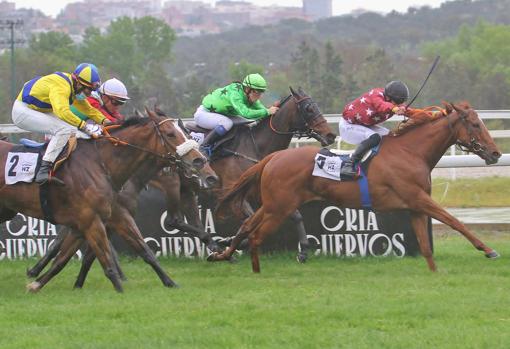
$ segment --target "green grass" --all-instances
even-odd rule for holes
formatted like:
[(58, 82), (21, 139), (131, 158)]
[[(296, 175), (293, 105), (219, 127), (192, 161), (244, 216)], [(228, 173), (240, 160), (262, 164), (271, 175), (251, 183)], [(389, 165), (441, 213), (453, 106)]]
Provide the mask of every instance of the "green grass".
[(0, 263), (0, 348), (317, 348), (508, 348), (510, 341), (510, 237), (484, 236), (485, 240), (504, 256), (497, 260), (488, 260), (459, 236), (444, 236), (436, 240), (436, 260), (440, 270), (436, 273), (428, 272), (423, 258), (381, 259), (314, 257), (306, 265), (298, 265), (289, 253), (262, 257), (262, 272), (259, 276), (251, 273), (249, 258), (243, 256), (237, 264), (210, 264), (200, 260), (172, 259), (161, 260), (164, 266), (182, 287), (178, 289), (164, 289), (156, 277), (141, 260), (122, 259), (122, 266), (129, 278), (123, 295), (115, 293), (98, 266), (94, 266), (83, 290), (71, 290), (79, 265), (76, 260), (38, 294), (25, 294), (25, 270), (33, 260)]
[(437, 178), (433, 180), (432, 195), (435, 200), (445, 207), (510, 207), (510, 177), (490, 177), (488, 178), (448, 180), (450, 179)]

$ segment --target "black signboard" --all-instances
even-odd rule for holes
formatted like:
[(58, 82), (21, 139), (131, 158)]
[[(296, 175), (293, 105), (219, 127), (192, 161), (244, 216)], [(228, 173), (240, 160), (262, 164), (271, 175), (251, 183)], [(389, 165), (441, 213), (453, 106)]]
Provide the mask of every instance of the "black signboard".
[[(327, 202), (318, 201), (305, 204), (300, 211), (304, 218), (305, 225), (311, 247), (311, 253), (341, 256), (398, 256), (415, 255), (419, 253), (417, 242), (410, 224), (409, 213), (405, 211), (377, 214), (369, 210), (340, 208)], [(164, 223), (166, 215), (165, 199), (162, 193), (155, 189), (150, 188), (140, 194), (136, 221), (148, 244), (159, 256), (207, 256), (205, 247), (196, 236), (166, 228)], [(18, 214), (13, 220), (0, 225), (0, 260), (39, 256), (45, 253), (49, 245), (57, 235), (58, 227), (44, 221)], [(213, 203), (202, 200), (200, 211), (201, 219), (206, 229), (215, 238), (234, 235), (240, 224), (234, 220), (223, 222), (215, 220), (212, 213)], [(291, 223), (286, 221), (279, 230), (264, 242), (262, 250), (282, 250), (297, 251), (299, 247), (298, 236)], [(121, 252), (131, 253), (130, 249), (118, 238), (114, 238), (114, 243)], [(432, 243), (431, 226), (429, 221), (429, 236)]]

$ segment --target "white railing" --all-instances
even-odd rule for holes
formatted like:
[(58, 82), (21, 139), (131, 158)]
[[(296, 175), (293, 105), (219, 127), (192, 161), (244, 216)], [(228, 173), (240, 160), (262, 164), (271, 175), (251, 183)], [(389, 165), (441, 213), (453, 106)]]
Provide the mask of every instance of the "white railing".
[[(486, 166), (483, 160), (474, 155), (455, 155), (455, 146), (452, 146), (449, 156), (444, 156), (436, 166), (440, 168), (474, 167), (481, 167)], [(478, 110), (477, 112), (480, 118), (484, 120), (499, 119), (510, 119), (510, 110)], [(13, 124), (0, 124), (0, 133), (6, 134), (30, 133), (19, 128)], [(490, 133), (493, 138), (510, 138), (510, 130), (489, 130)], [(328, 123), (337, 125), (341, 118), (341, 114), (325, 114)], [(313, 139), (298, 139), (296, 138), (292, 140), (292, 145), (298, 147), (303, 144), (316, 143), (317, 141)], [(503, 154), (497, 164), (492, 166), (510, 166), (510, 154)], [(342, 153), (349, 153), (350, 151), (341, 149), (341, 138), (337, 136), (336, 143), (336, 151)], [(404, 117), (396, 115), (389, 120), (388, 123), (402, 121)], [(183, 121), (192, 121), (192, 119), (183, 119)]]

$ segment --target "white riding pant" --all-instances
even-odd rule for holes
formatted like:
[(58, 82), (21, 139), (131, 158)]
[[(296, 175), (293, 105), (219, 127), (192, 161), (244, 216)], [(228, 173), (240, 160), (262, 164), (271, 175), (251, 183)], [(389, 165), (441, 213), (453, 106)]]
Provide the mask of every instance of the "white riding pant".
[(342, 118), (339, 123), (339, 130), (340, 136), (342, 140), (350, 144), (356, 145), (368, 138), (373, 134), (377, 133), (384, 137), (386, 135), (390, 132), (387, 128), (377, 125), (368, 126), (356, 124), (352, 124)]
[(83, 138), (87, 139), (91, 137), (80, 131), (74, 126), (71, 125), (59, 118), (54, 113), (43, 113), (29, 108), (26, 103), (19, 101), (15, 101), (12, 110), (12, 119), (15, 125), (22, 129), (33, 132), (52, 135), (44, 156), (43, 160), (53, 163), (68, 141), (73, 134), (78, 138)]
[(228, 117), (224, 115), (208, 111), (205, 107), (201, 105), (197, 109), (194, 115), (194, 120), (197, 125), (203, 128), (210, 129), (214, 129), (215, 127), (220, 125), (224, 127), (227, 132), (233, 127), (233, 121)]

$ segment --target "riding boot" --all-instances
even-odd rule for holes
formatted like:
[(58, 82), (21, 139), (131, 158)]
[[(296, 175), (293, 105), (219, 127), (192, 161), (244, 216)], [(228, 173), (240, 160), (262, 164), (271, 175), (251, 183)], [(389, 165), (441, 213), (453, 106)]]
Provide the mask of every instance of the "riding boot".
[(205, 137), (203, 142), (200, 147), (200, 151), (208, 158), (212, 157), (211, 156), (214, 143), (227, 133), (227, 131), (223, 126), (219, 125), (218, 125)]
[(379, 134), (375, 133), (365, 140), (361, 142), (352, 154), (351, 159), (354, 165), (360, 162), (367, 151), (376, 146), (380, 143), (381, 139), (381, 137)]
[(35, 178), (35, 182), (41, 184), (48, 182), (48, 181), (53, 182), (60, 185), (65, 185), (65, 183), (61, 180), (56, 177), (52, 177), (51, 175), (51, 171), (53, 167), (53, 163), (48, 161), (42, 160), (41, 165), (37, 173)]
[(357, 177), (356, 165), (361, 162), (362, 159), (366, 152), (375, 146), (379, 144), (381, 140), (381, 136), (379, 134), (375, 133), (368, 138), (361, 142), (350, 156), (349, 163), (342, 167), (342, 174), (353, 177)]

